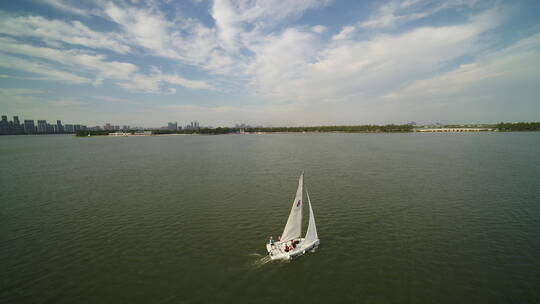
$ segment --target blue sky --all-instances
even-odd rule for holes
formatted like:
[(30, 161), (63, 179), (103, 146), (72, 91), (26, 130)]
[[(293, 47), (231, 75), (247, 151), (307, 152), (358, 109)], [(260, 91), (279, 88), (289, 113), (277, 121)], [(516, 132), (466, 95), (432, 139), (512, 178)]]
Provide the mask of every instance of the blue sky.
[(149, 127), (165, 125), (170, 120), (184, 125), (196, 119), (204, 125), (223, 126), (245, 123), (270, 126), (285, 125), (369, 124), (402, 123), (409, 121), (455, 123), (514, 121), (540, 121), (540, 1), (447, 1), (413, 0), (393, 1), (297, 0), (286, 1), (270, 0), (182, 0), (130, 0), (120, 1), (23, 0), (0, 2), (0, 113), (7, 115), (19, 115), (23, 119), (42, 119), (98, 125), (108, 122)]

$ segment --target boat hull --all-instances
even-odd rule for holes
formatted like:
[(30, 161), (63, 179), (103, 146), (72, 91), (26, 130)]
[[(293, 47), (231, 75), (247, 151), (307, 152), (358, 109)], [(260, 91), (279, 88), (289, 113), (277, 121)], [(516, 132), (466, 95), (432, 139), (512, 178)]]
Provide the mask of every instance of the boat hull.
[(285, 245), (290, 242), (278, 242), (271, 244), (267, 243), (266, 247), (270, 257), (273, 260), (289, 260), (295, 257), (300, 256), (313, 249), (317, 247), (320, 243), (319, 239), (309, 244), (304, 244), (305, 238), (298, 238), (293, 241), (299, 241), (299, 244), (293, 249), (286, 252), (285, 249)]

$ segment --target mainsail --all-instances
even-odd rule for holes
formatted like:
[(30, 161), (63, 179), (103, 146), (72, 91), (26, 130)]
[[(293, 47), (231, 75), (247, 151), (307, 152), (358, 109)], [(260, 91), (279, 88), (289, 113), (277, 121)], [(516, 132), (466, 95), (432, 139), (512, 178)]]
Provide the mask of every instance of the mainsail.
[(315, 242), (318, 238), (315, 222), (314, 215), (311, 204), (309, 196), (309, 194), (306, 188), (307, 199), (308, 197), (309, 209), (309, 221), (308, 228), (306, 234), (305, 239), (303, 243), (307, 246), (311, 245), (314, 241)]
[(300, 237), (301, 233), (302, 212), (303, 182), (303, 172), (299, 179), (299, 182), (295, 198), (293, 202), (292, 207), (287, 223), (281, 236), (281, 241), (288, 241)]

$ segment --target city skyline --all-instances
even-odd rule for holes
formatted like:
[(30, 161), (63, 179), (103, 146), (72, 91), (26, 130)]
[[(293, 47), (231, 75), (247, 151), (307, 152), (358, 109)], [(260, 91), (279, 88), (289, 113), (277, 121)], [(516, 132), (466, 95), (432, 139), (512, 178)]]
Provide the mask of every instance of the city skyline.
[(1, 115), (0, 122), (0, 135), (31, 134), (52, 134), (75, 133), (79, 131), (99, 131), (103, 130), (107, 131), (156, 129), (179, 130), (185, 129), (187, 130), (192, 129), (192, 130), (204, 128), (213, 128), (213, 126), (201, 126), (199, 121), (191, 121), (183, 125), (176, 122), (168, 122), (165, 126), (153, 127), (147, 127), (128, 125), (120, 125), (115, 123), (107, 122), (101, 125), (100, 124), (90, 126), (79, 124), (62, 124), (62, 119), (57, 119), (55, 123), (50, 123), (45, 119), (20, 119), (21, 115), (13, 115), (10, 121), (8, 115)]
[(19, 119), (19, 115), (12, 116), (12, 120), (9, 120), (7, 115), (2, 115), (0, 121), (0, 135), (32, 134), (52, 134), (75, 133), (79, 131), (83, 131), (87, 129), (86, 125), (76, 124), (62, 124), (61, 120), (56, 120), (56, 122), (52, 124), (43, 119), (33, 120), (35, 119)]
[[(258, 123), (234, 122), (229, 124), (219, 125), (213, 125), (207, 124), (201, 125), (198, 120), (191, 120), (181, 121), (172, 119), (172, 121), (162, 121), (152, 125), (144, 125), (139, 122), (135, 122), (132, 124), (122, 124), (115, 121), (106, 121), (101, 123), (91, 124), (71, 123), (65, 124), (73, 126), (75, 125), (85, 127), (82, 130), (137, 130), (150, 130), (165, 129), (174, 130), (208, 128), (216, 128), (220, 127), (231, 128), (244, 128), (287, 127), (308, 127), (331, 126), (347, 126), (370, 125), (401, 125), (428, 126), (439, 127), (449, 125), (471, 126), (488, 125), (492, 125), (498, 123), (530, 123), (526, 121), (515, 121), (505, 120), (492, 123), (476, 122), (472, 121), (457, 123), (453, 122), (447, 123), (442, 123), (438, 121), (411, 121), (391, 122), (376, 124), (377, 123), (335, 124), (305, 124), (291, 125), (269, 124), (265, 125)], [(0, 121), (4, 121), (5, 116), (11, 124), (16, 118), (21, 121), (34, 121), (36, 129), (38, 121), (52, 122), (56, 121), (56, 124), (65, 119), (30, 119), (32, 118), (21, 119), (24, 115), (14, 114), (16, 115), (6, 115), (2, 114)], [(9, 121), (10, 116), (13, 120)], [(49, 133), (57, 133), (52, 131)]]
[(223, 0), (161, 1), (116, 1), (25, 0), (0, 3), (0, 108), (7, 114), (18, 113), (46, 120), (76, 121), (89, 126), (111, 123), (118, 125), (139, 125), (149, 128), (163, 126), (163, 122), (181, 122), (202, 121), (211, 126), (232, 126), (238, 123), (271, 126), (343, 125), (405, 123), (411, 121), (452, 124), (536, 121), (540, 118), (540, 67), (540, 3), (532, 0), (511, 3), (503, 1), (438, 1), (426, 0), (380, 1), (310, 0), (283, 4), (279, 1), (227, 1)]

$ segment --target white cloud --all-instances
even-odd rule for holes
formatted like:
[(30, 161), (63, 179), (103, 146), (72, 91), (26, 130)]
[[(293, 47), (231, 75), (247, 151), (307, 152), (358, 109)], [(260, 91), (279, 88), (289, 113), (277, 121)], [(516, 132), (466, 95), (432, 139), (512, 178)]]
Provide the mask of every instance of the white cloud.
[(150, 74), (148, 75), (138, 73), (132, 76), (129, 80), (117, 82), (117, 84), (129, 90), (148, 93), (171, 94), (175, 93), (177, 89), (169, 88), (163, 91), (162, 83), (166, 83), (192, 89), (203, 89), (210, 90), (214, 89), (211, 85), (204, 81), (191, 80), (180, 77), (176, 75), (164, 74), (158, 69), (154, 68)]
[(85, 105), (89, 104), (87, 102), (76, 99), (72, 99), (66, 98), (68, 99), (62, 99), (50, 101), (48, 104), (53, 106), (56, 107), (76, 107)]
[(216, 23), (223, 47), (229, 50), (234, 50), (238, 48), (241, 33), (248, 31), (247, 25), (253, 28), (252, 31), (260, 31), (270, 29), (284, 20), (299, 17), (307, 10), (322, 7), (328, 5), (331, 1), (310, 0), (298, 1), (290, 1), (285, 5), (280, 0), (240, 0), (236, 1), (224, 0), (214, 0), (211, 13)]
[(250, 71), (254, 76), (256, 88), (264, 95), (283, 100), (293, 100), (299, 102), (334, 102), (350, 100), (364, 100), (368, 97), (379, 96), (414, 79), (439, 71), (448, 62), (465, 55), (469, 55), (478, 51), (478, 36), (499, 24), (500, 20), (496, 12), (488, 12), (472, 17), (467, 24), (436, 27), (423, 27), (399, 34), (390, 35), (386, 34), (375, 35), (366, 40), (344, 39), (336, 39), (324, 44), (311, 33), (288, 29), (282, 35), (273, 37), (253, 48), (257, 55)]
[[(470, 90), (482, 85), (500, 88), (510, 86), (516, 81), (524, 81), (532, 79), (540, 79), (540, 71), (536, 65), (530, 63), (540, 62), (540, 33), (521, 40), (511, 46), (499, 51), (493, 51), (482, 55), (477, 62), (462, 64), (457, 68), (448, 72), (429, 78), (417, 80), (403, 88), (388, 94), (385, 97), (392, 99), (403, 99), (428, 100), (432, 102), (436, 100), (452, 97), (456, 99), (460, 98), (466, 90)], [(497, 81), (496, 87), (492, 84)]]
[[(113, 61), (107, 61), (105, 56), (85, 53), (80, 51), (72, 50), (62, 50), (40, 47), (17, 43), (14, 39), (0, 37), (0, 52), (3, 52), (32, 57), (33, 59), (38, 58), (44, 59), (55, 62), (61, 67), (68, 70), (73, 73), (81, 73), (94, 75), (95, 79), (92, 83), (98, 86), (106, 79), (110, 79), (116, 81), (121, 86), (128, 89), (136, 91), (153, 92), (161, 92), (160, 86), (161, 82), (164, 82), (192, 89), (212, 89), (214, 88), (205, 81), (191, 80), (174, 75), (163, 75), (159, 70), (154, 69), (153, 75), (145, 75), (138, 72), (139, 68), (135, 64)], [(9, 65), (10, 68), (33, 72), (30, 67), (35, 66), (45, 67), (45, 63), (26, 61), (26, 64), (20, 66), (16, 65)], [(35, 74), (42, 74), (46, 72), (43, 68), (36, 70)], [(79, 82), (87, 82), (88, 78), (79, 78)], [(54, 71), (61, 73), (58, 69), (51, 69), (48, 75)], [(58, 74), (68, 76), (67, 72), (63, 72), (64, 74)], [(16, 62), (22, 62), (18, 58)], [(6, 67), (8, 63), (4, 63)]]
[(248, 71), (253, 77), (253, 83), (257, 90), (263, 90), (265, 94), (278, 95), (285, 90), (284, 88), (289, 81), (305, 77), (304, 73), (305, 69), (317, 54), (317, 37), (313, 33), (301, 31), (293, 28), (285, 31), (279, 35), (269, 37), (250, 47), (256, 54), (256, 56), (250, 65)]
[(191, 80), (180, 77), (176, 75), (164, 74), (162, 75), (161, 76), (161, 80), (168, 83), (173, 84), (175, 84), (186, 88), (195, 89), (213, 89), (213, 87), (206, 82), (204, 81)]
[(27, 95), (34, 95), (45, 94), (49, 93), (49, 91), (24, 88), (0, 88), (0, 95), (10, 96)]
[(317, 25), (312, 27), (311, 28), (313, 32), (321, 34), (327, 31), (329, 29), (325, 26), (321, 25)]
[(49, 44), (59, 46), (63, 44), (77, 45), (94, 49), (105, 49), (124, 54), (130, 52), (131, 48), (123, 40), (121, 36), (115, 33), (102, 33), (94, 31), (78, 21), (73, 21), (69, 23), (57, 20), (50, 20), (40, 16), (27, 16), (13, 17), (3, 15), (0, 19), (0, 33), (17, 38), (24, 37), (31, 37), (40, 39)]
[(0, 67), (27, 72), (44, 76), (48, 79), (46, 80), (56, 81), (79, 84), (84, 83), (90, 83), (93, 81), (91, 79), (67, 72), (53, 68), (52, 66), (41, 63), (33, 62), (27, 60), (23, 60), (12, 56), (4, 55), (0, 53)]
[(436, 13), (447, 9), (460, 7), (469, 8), (474, 7), (477, 3), (477, 1), (454, 0), (441, 1), (427, 0), (408, 0), (402, 1), (392, 0), (384, 3), (377, 8), (376, 13), (367, 20), (359, 23), (359, 26), (365, 28), (387, 28), (394, 27), (398, 25), (427, 17)]
[(178, 18), (173, 21), (169, 20), (155, 7), (143, 7), (119, 6), (109, 2), (105, 7), (104, 13), (112, 21), (120, 25), (125, 33), (125, 37), (133, 45), (141, 47), (149, 51), (154, 55), (179, 61), (191, 65), (197, 66), (214, 73), (230, 73), (234, 70), (239, 71), (236, 60), (221, 47), (216, 29), (208, 27), (193, 19), (185, 18)]
[[(119, 5), (109, 2), (104, 8), (104, 14), (122, 27), (131, 44), (142, 47), (157, 56), (168, 58), (199, 67), (212, 73), (240, 76), (246, 76), (244, 71), (252, 58), (242, 52), (250, 51), (252, 44), (257, 44), (259, 39), (264, 37), (268, 31), (285, 19), (301, 16), (306, 10), (327, 5), (330, 1), (318, 1), (312, 0), (297, 2), (292, 2), (285, 6), (279, 1), (235, 1), (217, 0), (212, 3), (211, 14), (215, 21), (216, 28), (209, 27), (194, 19), (182, 17), (174, 19), (167, 19), (164, 13), (158, 10), (156, 5), (144, 7), (136, 7), (125, 5)], [(317, 26), (312, 30), (322, 32), (326, 29), (322, 26)]]
[(62, 0), (41, 0), (44, 2), (56, 8), (64, 11), (73, 13), (79, 15), (86, 15), (88, 12), (85, 10), (70, 3), (70, 1)]
[(134, 92), (157, 93), (161, 92), (161, 88), (160, 79), (152, 75), (136, 74), (127, 80), (117, 82), (117, 85)]
[(93, 96), (93, 98), (99, 100), (114, 103), (122, 103), (133, 104), (137, 104), (137, 103), (129, 99), (125, 98), (120, 98), (107, 96), (103, 96), (97, 95), (99, 96)]
[[(123, 34), (109, 34), (105, 39), (98, 33), (92, 31), (79, 22), (73, 22), (76, 32), (59, 32), (59, 29), (72, 28), (68, 24), (58, 21), (50, 21), (40, 17), (13, 20), (21, 24), (8, 31), (14, 33), (16, 28), (25, 35), (36, 36), (40, 34), (36, 28), (51, 28), (44, 37), (50, 43), (60, 42), (81, 45), (88, 47), (99, 47), (113, 49), (117, 52), (130, 52), (135, 47), (141, 47), (157, 56), (171, 59), (199, 67), (211, 73), (247, 77), (245, 71), (253, 57), (244, 54), (244, 50), (251, 51), (251, 47), (283, 21), (298, 18), (307, 10), (321, 7), (329, 4), (330, 0), (309, 0), (289, 3), (286, 7), (279, 1), (251, 1), (243, 0), (237, 1), (215, 0), (211, 6), (211, 14), (216, 24), (215, 28), (209, 27), (194, 19), (179, 16), (175, 18), (167, 18), (164, 12), (160, 11), (157, 3), (149, 2), (144, 5), (131, 5), (127, 3), (97, 2), (98, 6), (102, 11), (98, 14), (120, 25), (123, 30)], [(51, 4), (58, 8), (75, 7), (71, 2), (51, 0)], [(318, 34), (326, 31), (326, 27), (319, 25), (311, 29)], [(96, 83), (100, 83), (99, 78)]]
[(219, 36), (222, 43), (221, 44), (222, 47), (228, 50), (234, 50), (238, 48), (238, 42), (237, 40), (239, 35), (242, 31), (242, 21), (235, 11), (233, 5), (229, 1), (225, 0), (218, 0), (214, 2), (212, 9), (212, 16), (216, 23), (216, 25), (219, 30)]
[(20, 44), (12, 39), (0, 37), (0, 51), (20, 55), (31, 56), (29, 57), (40, 58), (55, 62), (75, 72), (80, 72), (82, 67), (84, 72), (93, 72), (97, 78), (104, 79), (126, 79), (138, 69), (134, 64), (112, 61), (106, 61), (105, 56), (101, 55), (86, 54), (80, 51), (70, 50), (66, 51), (41, 47), (37, 47), (25, 44)]
[(121, 25), (124, 30), (135, 43), (151, 50), (158, 51), (160, 55), (167, 57), (166, 41), (168, 37), (168, 28), (171, 24), (166, 19), (163, 15), (151, 11), (147, 9), (140, 9), (132, 7), (120, 7), (110, 2), (106, 6), (104, 12), (111, 20)]
[(344, 26), (339, 33), (333, 36), (332, 39), (335, 40), (344, 40), (350, 38), (356, 29), (356, 27), (352, 26)]

